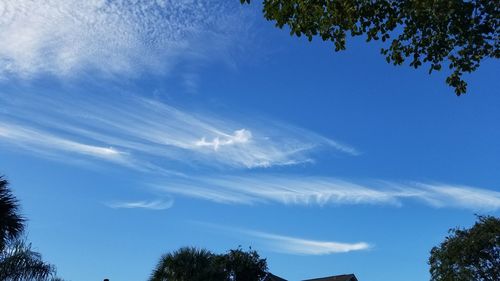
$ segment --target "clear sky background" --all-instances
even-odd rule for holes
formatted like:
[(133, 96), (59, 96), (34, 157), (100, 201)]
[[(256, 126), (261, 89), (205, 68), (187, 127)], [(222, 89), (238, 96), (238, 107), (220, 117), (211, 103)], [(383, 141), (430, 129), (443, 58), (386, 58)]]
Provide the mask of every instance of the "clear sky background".
[(268, 262), (270, 271), (291, 281), (354, 272), (360, 281), (428, 280), (429, 250), (445, 238), (448, 228), (473, 225), (475, 214), (500, 215), (500, 90), (498, 61), (486, 60), (478, 71), (468, 76), (469, 94), (458, 98), (444, 82), (447, 73), (427, 74), (427, 69), (416, 70), (388, 65), (379, 53), (380, 44), (349, 39), (347, 51), (335, 53), (331, 44), (292, 37), (263, 19), (258, 3), (241, 7), (238, 1), (82, 1), (52, 0), (46, 1), (0, 0), (0, 172), (7, 177), (29, 220), (28, 237), (44, 259), (56, 265), (60, 276), (73, 281), (103, 280), (127, 281), (146, 280), (161, 254), (185, 246), (199, 246), (219, 253), (238, 246), (255, 248)]

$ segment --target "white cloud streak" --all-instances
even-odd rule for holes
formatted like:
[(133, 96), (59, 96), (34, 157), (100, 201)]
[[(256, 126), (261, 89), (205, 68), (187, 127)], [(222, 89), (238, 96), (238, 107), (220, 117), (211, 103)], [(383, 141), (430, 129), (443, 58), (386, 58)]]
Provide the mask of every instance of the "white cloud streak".
[(166, 178), (166, 183), (156, 185), (169, 193), (227, 204), (244, 204), (275, 203), (291, 205), (314, 205), (369, 204), (401, 206), (408, 200), (419, 201), (435, 207), (452, 207), (486, 211), (500, 209), (500, 192), (481, 188), (437, 183), (418, 183), (371, 181), (364, 182), (343, 180), (329, 177), (257, 174), (244, 176), (193, 177), (173, 170), (191, 171), (203, 168), (225, 168), (240, 169), (289, 165), (313, 161), (316, 152), (327, 149), (350, 155), (357, 154), (356, 150), (311, 132), (284, 124), (278, 124), (268, 121), (245, 124), (226, 121), (208, 114), (193, 114), (159, 102), (127, 95), (86, 97), (69, 93), (64, 95), (36, 93), (11, 95), (0, 92), (0, 143), (12, 147), (20, 147), (27, 151), (64, 160), (86, 159), (109, 162), (144, 172), (151, 172), (159, 175), (178, 176)]
[(233, 135), (226, 136), (222, 139), (218, 136), (214, 137), (212, 141), (208, 141), (203, 137), (195, 143), (196, 146), (203, 147), (210, 147), (217, 151), (220, 146), (226, 146), (231, 145), (248, 143), (252, 137), (252, 133), (248, 130), (244, 129), (240, 129), (235, 131)]
[(209, 178), (189, 181), (181, 180), (172, 180), (165, 184), (154, 186), (168, 193), (228, 204), (263, 204), (276, 203), (288, 205), (315, 205), (319, 206), (332, 205), (345, 205), (368, 204), (402, 206), (406, 200), (414, 200), (422, 202), (435, 207), (452, 207), (476, 210), (491, 211), (500, 209), (500, 192), (479, 188), (441, 184), (417, 183), (404, 183), (381, 181), (371, 181), (367, 183), (357, 183), (333, 178), (311, 177), (301, 177), (286, 175), (251, 175), (247, 176)]
[(301, 255), (325, 255), (343, 253), (355, 251), (367, 250), (373, 247), (373, 246), (365, 242), (347, 243), (341, 242), (327, 241), (313, 240), (288, 236), (281, 235), (265, 232), (246, 229), (223, 226), (204, 222), (194, 222), (198, 225), (222, 231), (225, 233), (233, 233), (239, 236), (245, 236), (251, 238), (253, 240), (257, 239), (256, 243), (261, 245), (272, 251), (283, 253)]
[(0, 122), (0, 139), (16, 144), (18, 144), (28, 149), (41, 150), (49, 151), (50, 150), (65, 152), (70, 152), (116, 162), (123, 163), (127, 162), (126, 158), (127, 156), (125, 152), (119, 151), (111, 147), (105, 147), (86, 144), (66, 139), (52, 135), (48, 133), (39, 131), (31, 128), (18, 126), (7, 124)]
[(324, 255), (350, 252), (370, 249), (372, 246), (366, 242), (348, 243), (325, 241), (311, 240), (300, 238), (279, 235), (256, 231), (242, 231), (246, 234), (254, 237), (263, 239), (265, 243), (273, 250), (279, 252), (302, 255)]
[(460, 207), (469, 209), (491, 211), (500, 209), (500, 192), (496, 191), (461, 185), (452, 185), (439, 183), (431, 184), (418, 183), (417, 186), (428, 192), (419, 197), (437, 207), (444, 207), (449, 206)]
[(164, 200), (142, 201), (132, 201), (126, 202), (122, 201), (118, 201), (107, 203), (106, 202), (106, 206), (107, 206), (114, 209), (138, 209), (159, 210), (163, 210), (168, 209), (172, 207), (174, 203), (174, 201), (170, 199), (171, 200)]
[(167, 71), (182, 59), (207, 60), (227, 52), (232, 42), (231, 35), (239, 32), (244, 25), (235, 19), (240, 17), (237, 3), (230, 5), (224, 1), (214, 1), (192, 0), (187, 1), (167, 0), (112, 1), (98, 0), (48, 0), (44, 1), (22, 0), (0, 0), (0, 75), (13, 74), (23, 77), (29, 77), (42, 73), (50, 73), (60, 76), (74, 75), (82, 70), (97, 70), (104, 74), (124, 74), (135, 75), (143, 70)]
[(333, 141), (302, 129), (297, 129), (285, 124), (273, 124), (269, 121), (259, 124), (254, 122), (246, 124), (226, 121), (208, 114), (192, 114), (160, 102), (128, 95), (118, 95), (109, 97), (94, 95), (90, 98), (83, 95), (75, 95), (68, 93), (63, 95), (23, 94), (10, 95), (0, 93), (0, 106), (9, 110), (0, 110), (0, 124), (5, 132), (0, 137), (0, 141), (23, 144), (35, 150), (43, 148), (61, 154), (72, 152), (127, 163), (150, 163), (158, 168), (169, 169), (176, 163), (214, 167), (249, 168), (279, 166), (310, 162), (315, 150), (325, 149), (350, 154), (346, 149), (353, 149), (345, 145), (343, 150), (335, 145)]

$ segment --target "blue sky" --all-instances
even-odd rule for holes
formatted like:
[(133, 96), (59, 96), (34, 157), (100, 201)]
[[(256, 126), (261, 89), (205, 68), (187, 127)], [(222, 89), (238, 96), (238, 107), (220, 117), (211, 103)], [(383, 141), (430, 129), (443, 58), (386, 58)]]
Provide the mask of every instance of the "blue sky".
[(272, 273), (294, 280), (354, 272), (361, 280), (424, 280), (429, 278), (427, 260), (431, 248), (442, 241), (450, 227), (472, 225), (476, 214), (500, 215), (500, 119), (499, 64), (494, 60), (485, 61), (478, 71), (468, 76), (469, 94), (457, 98), (444, 82), (447, 73), (428, 75), (427, 71), (388, 65), (379, 54), (380, 45), (356, 39), (348, 41), (348, 50), (336, 54), (328, 43), (290, 37), (286, 30), (279, 30), (263, 19), (258, 3), (241, 7), (238, 1), (70, 1), (52, 0), (42, 3), (4, 0), (0, 2), (0, 170), (8, 178), (29, 220), (29, 238), (47, 260), (57, 265), (59, 275), (68, 280), (146, 280), (161, 254), (189, 244), (220, 252), (240, 246), (256, 248), (267, 260)]

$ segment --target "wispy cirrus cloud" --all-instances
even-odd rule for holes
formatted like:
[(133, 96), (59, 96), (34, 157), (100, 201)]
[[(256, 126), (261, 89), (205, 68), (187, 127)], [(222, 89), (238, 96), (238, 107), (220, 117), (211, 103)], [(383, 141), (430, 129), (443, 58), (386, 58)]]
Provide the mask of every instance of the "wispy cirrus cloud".
[(368, 250), (373, 246), (365, 242), (348, 243), (328, 241), (323, 241), (306, 239), (274, 234), (256, 231), (242, 231), (247, 235), (262, 239), (264, 243), (269, 246), (271, 250), (284, 253), (304, 255), (322, 255), (344, 253), (355, 251)]
[(69, 157), (71, 153), (105, 159), (136, 167), (148, 167), (152, 170), (171, 169), (180, 163), (205, 167), (249, 168), (279, 166), (311, 162), (316, 151), (324, 149), (349, 155), (355, 155), (355, 149), (309, 131), (270, 121), (248, 123), (225, 120), (210, 114), (196, 114), (153, 100), (130, 95), (102, 96), (94, 95), (90, 97), (80, 94), (65, 93), (61, 94), (22, 94), (10, 95), (6, 93), (0, 93), (0, 105), (7, 110), (0, 110), (0, 126), (6, 133), (0, 136), (0, 142), (28, 146), (33, 152), (42, 150)]
[(86, 159), (113, 163), (140, 171), (172, 176), (156, 186), (169, 193), (223, 203), (242, 204), (274, 203), (296, 205), (382, 204), (399, 206), (410, 200), (417, 201), (436, 207), (452, 207), (476, 210), (500, 210), (500, 192), (476, 187), (436, 183), (380, 181), (349, 181), (330, 177), (260, 174), (256, 175), (199, 177), (179, 172), (178, 167), (200, 167), (241, 169), (290, 165), (314, 161), (317, 152), (326, 150), (351, 155), (359, 154), (356, 149), (306, 130), (270, 121), (245, 123), (225, 120), (210, 114), (196, 114), (157, 101), (124, 94), (111, 97), (94, 95), (87, 97), (80, 94), (23, 94), (11, 95), (0, 92), (0, 142), (9, 147), (19, 147), (42, 156), (56, 157), (65, 160)]
[(106, 203), (105, 205), (111, 208), (116, 209), (138, 209), (159, 210), (163, 210), (171, 208), (175, 202), (171, 199), (168, 200), (159, 200), (145, 201), (147, 200), (139, 201), (115, 201)]
[(248, 143), (252, 137), (252, 133), (248, 130), (244, 129), (240, 129), (235, 131), (233, 135), (227, 135), (222, 139), (218, 136), (214, 137), (211, 141), (207, 141), (205, 137), (203, 137), (195, 143), (196, 146), (203, 147), (208, 147), (213, 148), (216, 152), (220, 146), (226, 146), (231, 145)]
[(394, 193), (332, 178), (308, 177), (301, 177), (289, 175), (276, 175), (272, 176), (260, 175), (251, 175), (249, 176), (234, 176), (218, 177), (184, 180), (170, 180), (164, 185), (156, 185), (156, 187), (167, 192), (221, 203), (236, 204), (275, 203), (290, 205), (313, 205), (340, 204), (399, 204), (398, 197)]
[(224, 233), (234, 234), (241, 237), (242, 235), (251, 239), (258, 245), (265, 247), (268, 250), (283, 253), (301, 255), (325, 255), (351, 252), (356, 251), (368, 250), (374, 246), (366, 242), (345, 243), (345, 242), (328, 241), (314, 240), (289, 236), (281, 235), (260, 231), (224, 226), (203, 222), (194, 222), (201, 226), (217, 230), (224, 231)]
[(417, 183), (416, 186), (425, 191), (419, 198), (437, 207), (458, 207), (476, 210), (480, 210), (491, 211), (500, 209), (500, 192), (493, 190), (484, 189), (480, 188), (461, 185), (454, 185), (439, 183), (430, 184), (428, 183)]
[(64, 0), (32, 1), (28, 0), (2, 0), (0, 6), (0, 75), (12, 74), (24, 77), (29, 77), (43, 73), (49, 73), (59, 76), (72, 76), (83, 70), (96, 70), (104, 74), (125, 74), (135, 76), (143, 71), (166, 72), (182, 59), (201, 61), (224, 55), (233, 43), (232, 34), (240, 33), (245, 26), (237, 19), (242, 17), (237, 3), (229, 3), (225, 1), (212, 1), (192, 0), (188, 1), (166, 0), (115, 1), (93, 0), (88, 1)]
[(81, 138), (66, 135), (62, 136), (53, 133), (49, 130), (43, 130), (37, 129), (24, 125), (17, 125), (13, 123), (3, 122), (0, 119), (0, 144), (4, 144), (11, 148), (19, 148), (24, 152), (34, 153), (40, 156), (71, 163), (81, 163), (88, 164), (92, 161), (106, 162), (122, 166), (142, 172), (155, 173), (161, 175), (173, 175), (182, 177), (185, 175), (180, 172), (167, 169), (151, 163), (146, 160), (132, 157), (128, 152), (114, 148), (111, 146), (104, 146), (93, 141), (84, 142)]
[(39, 151), (43, 153), (47, 153), (59, 151), (62, 152), (67, 152), (84, 155), (119, 163), (127, 163), (127, 154), (111, 147), (106, 147), (86, 144), (70, 140), (24, 126), (20, 126), (4, 123), (0, 121), (0, 139), (23, 147), (29, 150)]
[(230, 204), (263, 204), (276, 203), (288, 205), (347, 205), (368, 204), (402, 206), (408, 200), (418, 201), (436, 207), (449, 207), (488, 211), (500, 209), (500, 192), (486, 189), (466, 186), (432, 183), (375, 181), (355, 182), (326, 177), (286, 175), (262, 175), (232, 176), (192, 179), (188, 181), (182, 179), (174, 180), (168, 180), (166, 184), (156, 184), (155, 187), (169, 193), (221, 203)]

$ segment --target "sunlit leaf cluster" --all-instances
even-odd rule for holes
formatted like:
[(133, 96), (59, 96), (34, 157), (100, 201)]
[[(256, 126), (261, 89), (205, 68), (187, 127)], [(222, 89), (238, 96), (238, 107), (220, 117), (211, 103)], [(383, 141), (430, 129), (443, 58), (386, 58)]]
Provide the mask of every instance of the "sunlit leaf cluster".
[[(490, 58), (500, 59), (500, 1), (496, 0), (352, 0), (263, 0), (263, 10), (265, 18), (274, 22), (278, 28), (288, 27), (292, 35), (305, 36), (311, 41), (315, 36), (333, 43), (337, 52), (346, 49), (346, 37), (365, 35), (367, 41), (380, 40), (387, 43), (381, 52), (389, 63), (400, 65), (407, 61), (411, 67), (418, 68), (424, 64), (429, 67), (429, 73), (435, 70), (441, 70), (444, 66), (450, 69), (450, 73), (446, 80), (447, 84), (454, 88), (456, 95), (467, 93), (467, 84), (462, 75), (477, 70), (483, 60)], [(239, 0), (243, 3), (250, 3), (251, 0)]]

